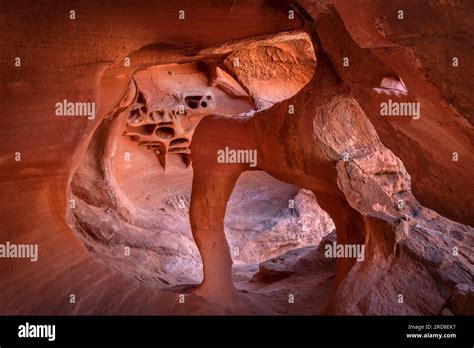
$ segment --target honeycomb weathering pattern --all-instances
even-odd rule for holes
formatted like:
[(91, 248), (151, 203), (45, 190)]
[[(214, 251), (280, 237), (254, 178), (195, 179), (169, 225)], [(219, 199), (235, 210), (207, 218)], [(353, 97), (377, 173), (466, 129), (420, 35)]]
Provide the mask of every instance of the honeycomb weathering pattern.
[(123, 134), (129, 137), (140, 146), (145, 146), (156, 153), (162, 167), (166, 169), (167, 158), (168, 154), (175, 154), (180, 155), (187, 168), (191, 163), (191, 157), (190, 146), (193, 133), (200, 120), (215, 109), (215, 98), (211, 91), (207, 89), (176, 91), (163, 91), (164, 95), (158, 92), (155, 83), (151, 89), (148, 81), (154, 81), (150, 73), (146, 72), (139, 77), (135, 77), (134, 81), (137, 87), (137, 94), (129, 112), (126, 128)]

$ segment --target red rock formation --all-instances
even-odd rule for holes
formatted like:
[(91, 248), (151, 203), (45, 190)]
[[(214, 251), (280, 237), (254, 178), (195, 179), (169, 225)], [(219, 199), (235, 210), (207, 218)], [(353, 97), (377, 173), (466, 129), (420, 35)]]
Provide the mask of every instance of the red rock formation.
[[(235, 80), (221, 70), (219, 84), (214, 85), (197, 64), (168, 65), (150, 68), (136, 74), (127, 96), (118, 110), (104, 120), (92, 140), (85, 158), (76, 172), (71, 184), (75, 204), (72, 225), (86, 245), (98, 258), (112, 268), (150, 286), (159, 288), (200, 282), (202, 278), (202, 264), (192, 237), (189, 222), (189, 203), (191, 196), (192, 172), (187, 161), (182, 161), (183, 152), (188, 156), (194, 128), (206, 113), (239, 114), (255, 108), (246, 93)], [(317, 205), (311, 193), (298, 192), (297, 187), (279, 182), (259, 171), (242, 177), (226, 218), (226, 231), (235, 252), (234, 260), (239, 268), (279, 255), (292, 248), (317, 244), (322, 235), (333, 230), (332, 222)], [(211, 96), (205, 108), (188, 105), (187, 95)], [(157, 131), (164, 127), (172, 131), (173, 138), (164, 137)], [(187, 142), (174, 151), (173, 140), (185, 138)], [(130, 248), (130, 255), (123, 257), (125, 248)], [(294, 200), (292, 209), (288, 209), (289, 199)], [(95, 161), (105, 153), (104, 161)], [(276, 205), (275, 210), (268, 205)]]
[[(4, 83), (0, 104), (5, 116), (0, 121), (2, 143), (0, 181), (0, 243), (38, 243), (39, 261), (0, 258), (0, 313), (5, 314), (228, 314), (323, 313), (348, 314), (472, 314), (473, 228), (472, 211), (473, 191), (468, 184), (473, 175), (472, 66), (466, 64), (472, 49), (466, 42), (472, 42), (472, 5), (466, 2), (395, 2), (301, 1), (297, 4), (237, 1), (137, 4), (124, 0), (110, 6), (99, 4), (56, 2), (53, 6), (33, 2), (4, 4), (1, 76)], [(170, 174), (159, 174), (164, 186), (189, 192), (189, 185), (176, 186), (177, 179), (191, 179), (183, 164), (167, 157), (173, 147), (166, 137), (181, 128), (177, 123), (158, 135), (159, 119), (144, 120), (161, 140), (136, 138), (152, 148), (138, 150), (137, 143), (124, 136), (132, 108), (141, 102), (137, 89), (147, 89), (146, 68), (180, 63), (178, 70), (191, 66), (199, 83), (187, 75), (188, 83), (221, 92), (221, 107), (202, 119), (193, 135), (185, 135), (191, 150), (193, 176), (189, 211), (193, 239), (187, 234), (187, 215), (175, 208), (181, 201), (170, 200), (171, 213), (151, 215), (144, 197), (152, 169), (163, 171), (153, 152), (157, 149)], [(279, 203), (293, 197), (301, 214), (320, 215), (308, 190), (313, 192), (319, 204), (333, 219), (339, 245), (364, 245), (364, 260), (357, 263), (353, 257), (336, 258), (335, 271), (323, 250), (333, 242), (327, 236), (316, 250), (315, 245), (332, 227), (324, 216), (311, 226), (323, 226), (312, 240), (305, 231), (292, 240), (288, 231), (297, 230), (303, 216), (293, 218), (288, 211), (271, 216), (281, 223), (251, 235), (245, 247), (256, 249), (233, 261), (230, 247), (244, 243), (236, 221), (245, 220), (244, 231), (261, 211), (243, 212), (242, 190), (273, 187)], [(380, 117), (381, 103), (390, 100), (421, 103), (420, 119)], [(55, 116), (55, 104), (64, 101), (96, 103), (96, 113), (89, 118)], [(257, 151), (252, 163), (220, 163), (217, 156), (226, 149)], [(136, 170), (119, 161), (127, 149), (138, 157)], [(194, 241), (203, 260), (203, 283), (198, 287), (200, 264)], [(135, 248), (132, 259), (123, 254), (124, 244)], [(163, 194), (153, 203), (162, 208), (168, 196)], [(300, 293), (293, 306), (286, 299), (288, 294)], [(404, 23), (397, 19), (398, 9), (403, 9)], [(179, 303), (178, 294), (186, 294), (186, 304)], [(177, 286), (164, 291), (155, 288), (165, 285)], [(188, 147), (185, 151), (185, 164), (190, 164)], [(157, 97), (159, 93), (147, 96), (146, 103)], [(287, 15), (290, 9), (296, 12), (294, 20)], [(453, 57), (459, 58), (459, 66), (453, 67)], [(314, 247), (291, 250), (308, 244)]]
[[(315, 76), (310, 84), (296, 96), (254, 116), (245, 123), (220, 117), (205, 118), (196, 131), (192, 148), (195, 161), (191, 217), (194, 236), (203, 257), (205, 277), (198, 294), (212, 297), (215, 301), (232, 299), (234, 293), (231, 276), (231, 262), (222, 224), (226, 202), (239, 174), (252, 168), (247, 165), (216, 163), (215, 157), (219, 149), (228, 148), (251, 150), (256, 149), (259, 156), (257, 168), (266, 171), (281, 180), (294, 183), (313, 191), (323, 209), (327, 211), (335, 223), (339, 244), (364, 244), (368, 251), (368, 260), (353, 269), (354, 259), (338, 258), (336, 265), (336, 286), (341, 285), (331, 303), (337, 313), (392, 313), (440, 313), (453, 288), (449, 281), (442, 281), (445, 290), (432, 299), (430, 311), (422, 304), (427, 300), (414, 296), (409, 306), (397, 307), (396, 294), (415, 292), (413, 288), (396, 277), (390, 287), (384, 274), (390, 269), (397, 269), (402, 261), (397, 249), (411, 239), (412, 229), (416, 229), (419, 206), (412, 194), (410, 179), (401, 161), (383, 146), (363, 111), (341, 83), (323, 53), (319, 52), (317, 59), (318, 64)], [(416, 256), (423, 260), (420, 272), (430, 273), (422, 286), (432, 288), (440, 279), (432, 273), (454, 272), (455, 282), (470, 283), (472, 268), (465, 252), (455, 263), (446, 249), (446, 261), (455, 268), (451, 271), (436, 269), (439, 265), (431, 260), (432, 255)], [(387, 288), (383, 296), (392, 295), (392, 301), (387, 300), (384, 308), (375, 308), (365, 305), (364, 301), (379, 302), (371, 297), (381, 296), (367, 290), (380, 283)], [(232, 129), (232, 134), (221, 139), (212, 138), (210, 134), (230, 134)], [(288, 112), (290, 105), (296, 107), (296, 116)], [(208, 218), (203, 221), (200, 216), (209, 210)]]
[[(472, 22), (460, 14), (473, 12), (472, 4), (466, 1), (453, 4), (440, 1), (408, 3), (404, 1), (378, 2), (333, 1), (334, 6), (325, 1), (309, 2), (301, 1), (307, 12), (313, 17), (323, 47), (337, 73), (351, 91), (371, 121), (384, 143), (402, 159), (414, 181), (413, 190), (422, 203), (448, 217), (463, 223), (474, 225), (471, 203), (474, 199), (474, 191), (466, 191), (465, 184), (474, 175), (472, 101), (470, 81), (464, 79), (474, 73), (471, 65), (467, 63), (473, 52), (464, 44), (473, 40)], [(421, 114), (419, 119), (405, 122), (396, 117), (380, 117), (380, 104), (389, 99), (421, 103)], [(381, 94), (374, 91), (386, 77), (401, 78), (406, 85), (409, 94), (405, 97), (394, 94)], [(463, 62), (453, 67), (453, 57)], [(343, 60), (347, 56), (350, 65), (344, 67)], [(398, 19), (399, 10), (403, 11), (403, 19)], [(453, 160), (454, 152), (458, 154), (460, 160)], [(457, 193), (461, 191), (465, 192), (461, 198)]]

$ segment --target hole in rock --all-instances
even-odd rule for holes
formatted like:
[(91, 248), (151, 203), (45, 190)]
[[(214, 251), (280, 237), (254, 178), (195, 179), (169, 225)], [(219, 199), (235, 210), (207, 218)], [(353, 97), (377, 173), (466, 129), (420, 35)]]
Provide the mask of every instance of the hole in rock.
[(174, 148), (170, 148), (169, 151), (171, 153), (182, 152), (188, 150), (188, 148), (186, 147), (172, 147)]
[(140, 112), (139, 109), (136, 109), (132, 110), (129, 117), (129, 121), (133, 122), (133, 121), (137, 120), (140, 116)]
[[(178, 291), (195, 286), (202, 281), (202, 262), (191, 232), (189, 217), (193, 172), (190, 146), (194, 130), (202, 118), (209, 114), (248, 117), (296, 94), (312, 77), (316, 64), (313, 48), (307, 34), (292, 34), (278, 42), (272, 41), (241, 48), (226, 57), (211, 75), (202, 67), (205, 63), (197, 62), (149, 67), (136, 73), (131, 84), (136, 90), (136, 95), (131, 105), (114, 113), (100, 124), (71, 183), (71, 191), (76, 204), (72, 212), (75, 231), (93, 255), (113, 269), (150, 287)], [(238, 289), (274, 298), (276, 307), (286, 303), (282, 312), (295, 313), (304, 309), (288, 306), (287, 298), (289, 289), (311, 299), (312, 307), (305, 310), (309, 313), (321, 313), (328, 299), (334, 271), (334, 263), (321, 257), (321, 240), (328, 242), (334, 240), (334, 224), (327, 214), (319, 207), (313, 193), (280, 181), (261, 171), (249, 171), (241, 175), (228, 203), (224, 224), (233, 262), (233, 279)], [(145, 113), (158, 107), (162, 111), (155, 120)], [(239, 58), (241, 69), (236, 70), (230, 63), (235, 57)], [(168, 117), (179, 114), (183, 104), (186, 108), (180, 118)]]
[(175, 132), (173, 128), (169, 127), (158, 127), (155, 132), (158, 137), (162, 139), (171, 139), (175, 136)]
[(188, 144), (189, 142), (189, 140), (184, 138), (179, 138), (175, 139), (174, 138), (171, 142), (170, 140), (170, 146), (174, 146)]
[(141, 92), (139, 92), (137, 98), (137, 104), (145, 105), (146, 104), (146, 100), (145, 95)]
[(202, 99), (202, 96), (188, 96), (185, 98), (185, 102), (191, 109), (195, 109), (198, 108), (200, 100)]
[(149, 135), (153, 134), (155, 131), (156, 125), (152, 124), (148, 124), (143, 126), (133, 127), (127, 126), (127, 132), (135, 139), (140, 139), (140, 135), (148, 136)]

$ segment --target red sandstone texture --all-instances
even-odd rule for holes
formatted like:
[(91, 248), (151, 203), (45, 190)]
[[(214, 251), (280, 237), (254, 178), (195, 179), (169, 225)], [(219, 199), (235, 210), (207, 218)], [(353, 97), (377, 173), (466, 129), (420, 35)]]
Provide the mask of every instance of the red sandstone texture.
[[(473, 314), (474, 191), (469, 182), (474, 175), (473, 126), (473, 67), (467, 62), (473, 54), (472, 2), (345, 1), (253, 2), (229, 1), (140, 4), (126, 0), (110, 5), (58, 2), (53, 7), (31, 2), (3, 4), (1, 26), (7, 37), (1, 42), (2, 99), (0, 177), (0, 243), (38, 244), (39, 260), (0, 258), (0, 314), (255, 314), (460, 315)], [(65, 100), (97, 103), (95, 117), (57, 117), (54, 105)], [(381, 102), (419, 102), (419, 117), (381, 117)], [(220, 163), (216, 155), (225, 148), (256, 151), (255, 163)], [(327, 256), (326, 249), (338, 244), (364, 246), (363, 259)], [(185, 20), (179, 18), (179, 10), (185, 9)], [(69, 11), (74, 9), (76, 18), (71, 21)]]

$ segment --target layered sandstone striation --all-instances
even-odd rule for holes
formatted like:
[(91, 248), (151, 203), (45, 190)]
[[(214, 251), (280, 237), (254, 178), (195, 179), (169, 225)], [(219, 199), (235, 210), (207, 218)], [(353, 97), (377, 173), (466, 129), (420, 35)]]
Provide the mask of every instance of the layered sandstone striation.
[[(472, 6), (469, 2), (341, 1), (256, 2), (228, 1), (173, 4), (162, 2), (137, 5), (125, 0), (113, 7), (79, 2), (74, 5), (75, 19), (67, 17), (72, 5), (62, 1), (46, 6), (34, 2), (5, 4), (1, 24), (8, 37), (1, 42), (2, 111), (9, 116), (0, 119), (2, 149), (0, 158), (1, 242), (38, 244), (39, 260), (0, 258), (0, 313), (5, 314), (384, 314), (472, 315), (474, 233), (472, 207), (474, 191), (468, 184), (474, 173), (472, 109), (473, 67), (466, 63), (472, 54)], [(93, 117), (62, 117), (55, 115), (55, 104), (63, 101), (96, 103)], [(381, 104), (390, 102), (420, 103), (419, 117), (381, 117)], [(256, 152), (256, 164), (217, 162), (217, 152), (226, 148)], [(363, 258), (327, 256), (326, 249), (338, 244), (364, 246)], [(179, 9), (186, 10), (185, 20), (179, 19)], [(184, 304), (178, 300), (181, 293), (187, 298)]]

